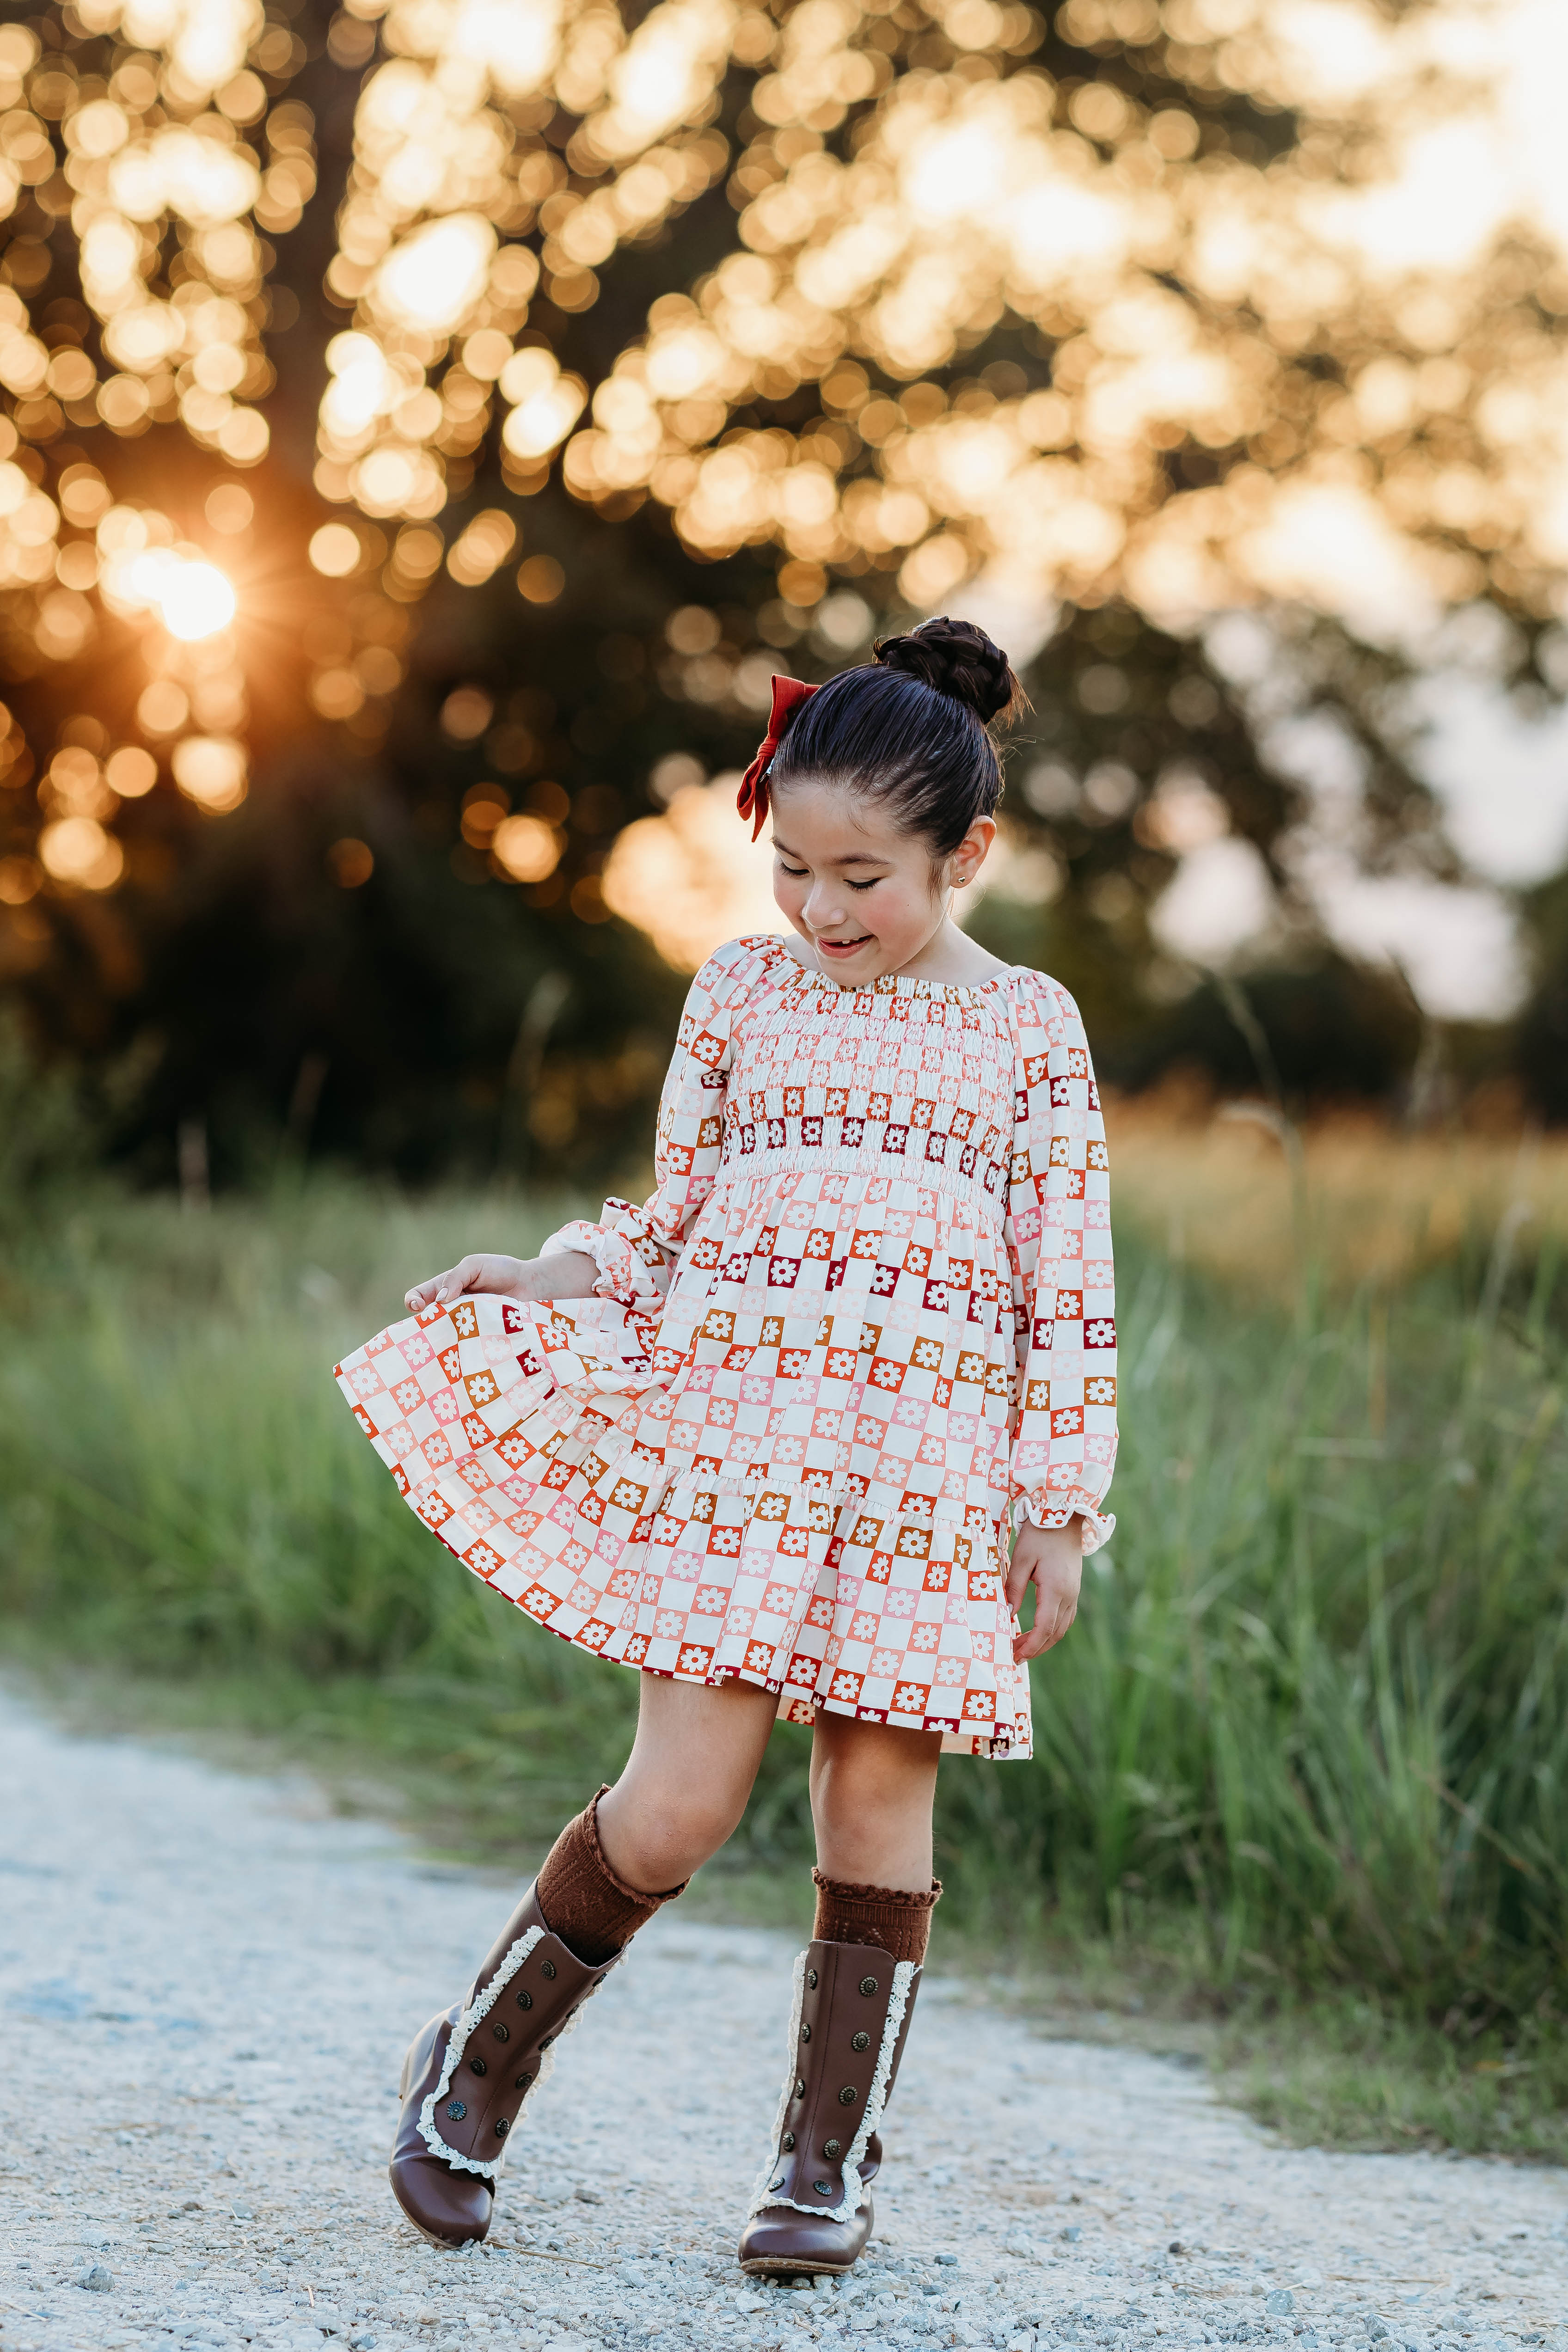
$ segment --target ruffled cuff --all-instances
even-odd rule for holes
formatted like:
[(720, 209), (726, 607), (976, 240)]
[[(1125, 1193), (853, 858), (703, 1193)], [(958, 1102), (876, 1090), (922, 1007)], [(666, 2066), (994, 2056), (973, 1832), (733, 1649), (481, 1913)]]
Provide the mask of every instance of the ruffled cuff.
[(573, 1252), (590, 1255), (597, 1271), (594, 1295), (612, 1299), (628, 1307), (662, 1304), (664, 1294), (652, 1271), (630, 1238), (603, 1223), (576, 1219), (552, 1234), (541, 1246), (540, 1256)]
[(1019, 1496), (1020, 1523), (1044, 1529), (1066, 1528), (1076, 1516), (1081, 1518), (1081, 1546), (1086, 1556), (1099, 1550), (1117, 1527), (1115, 1516), (1100, 1509), (1085, 1491), (1070, 1489), (1054, 1494), (1043, 1488)]

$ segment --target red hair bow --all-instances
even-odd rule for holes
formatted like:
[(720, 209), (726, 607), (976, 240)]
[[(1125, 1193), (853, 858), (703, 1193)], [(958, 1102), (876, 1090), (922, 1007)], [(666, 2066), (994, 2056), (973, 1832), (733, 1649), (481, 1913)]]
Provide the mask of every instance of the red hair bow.
[(815, 685), (776, 675), (772, 678), (772, 707), (767, 731), (753, 760), (745, 772), (737, 798), (737, 809), (742, 819), (752, 819), (752, 842), (759, 837), (769, 809), (767, 774), (792, 711), (818, 690)]

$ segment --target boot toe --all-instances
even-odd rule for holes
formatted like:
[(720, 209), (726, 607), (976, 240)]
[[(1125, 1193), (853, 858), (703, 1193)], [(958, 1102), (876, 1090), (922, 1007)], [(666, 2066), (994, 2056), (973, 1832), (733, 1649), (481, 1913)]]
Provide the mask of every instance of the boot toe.
[(850, 2221), (841, 2223), (784, 2207), (766, 2208), (748, 2220), (741, 2238), (737, 2257), (743, 2272), (752, 2275), (837, 2275), (849, 2272), (868, 2242), (873, 2217), (868, 2197)]
[(493, 2195), (489, 2182), (481, 2176), (456, 2172), (443, 2161), (427, 2153), (423, 2155), (398, 2154), (389, 2167), (389, 2179), (395, 2198), (405, 2217), (431, 2243), (457, 2248), (487, 2238), (493, 2211)]

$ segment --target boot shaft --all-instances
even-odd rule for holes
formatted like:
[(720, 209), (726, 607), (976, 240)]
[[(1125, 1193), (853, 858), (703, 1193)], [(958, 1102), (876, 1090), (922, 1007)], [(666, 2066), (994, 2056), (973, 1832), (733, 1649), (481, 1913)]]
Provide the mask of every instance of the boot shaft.
[(876, 2170), (881, 2150), (875, 2137), (904, 2050), (921, 1970), (911, 1962), (894, 1962), (887, 1952), (874, 1946), (814, 1941), (796, 1962), (795, 2007), (791, 2031), (794, 2071), (786, 2080), (775, 2129), (774, 2158), (760, 2179), (752, 2210), (784, 2206), (839, 2222), (850, 2222), (859, 2208), (862, 2187)]
[(505, 2158), (505, 2144), (526, 2097), (549, 2069), (551, 2049), (613, 1966), (588, 1967), (548, 1929), (531, 1887), (495, 1945), (438, 2048), (439, 2068), (421, 2103), (416, 2127), (429, 2152), (459, 2170), (479, 2172), (493, 2179)]

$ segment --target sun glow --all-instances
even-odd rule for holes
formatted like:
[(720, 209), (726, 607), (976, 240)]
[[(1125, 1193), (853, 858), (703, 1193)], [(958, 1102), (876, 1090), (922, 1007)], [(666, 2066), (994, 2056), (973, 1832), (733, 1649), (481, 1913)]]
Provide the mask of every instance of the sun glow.
[(237, 611), (237, 600), (231, 582), (216, 566), (202, 559), (193, 560), (169, 549), (152, 549), (132, 558), (125, 574), (124, 593), (155, 613), (170, 634), (183, 642), (191, 643), (212, 636), (228, 626)]

